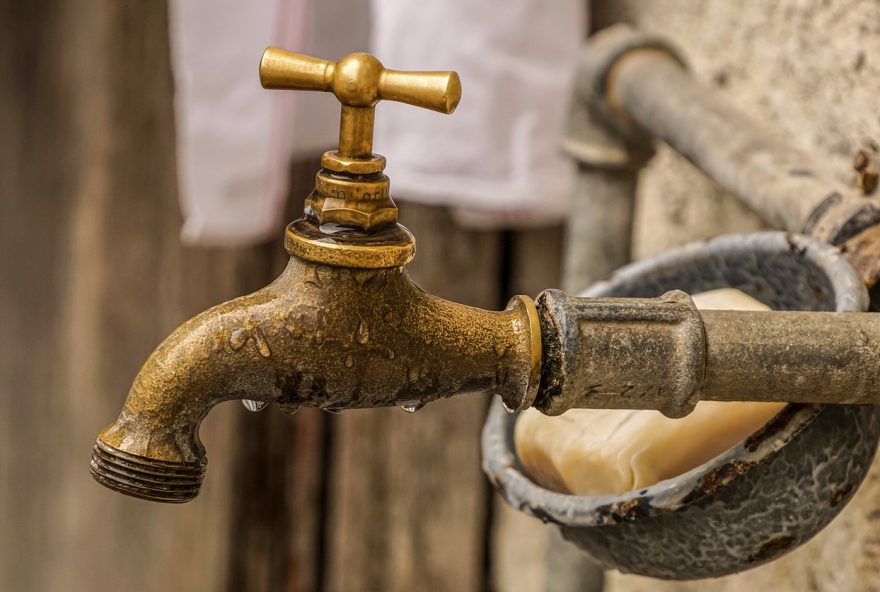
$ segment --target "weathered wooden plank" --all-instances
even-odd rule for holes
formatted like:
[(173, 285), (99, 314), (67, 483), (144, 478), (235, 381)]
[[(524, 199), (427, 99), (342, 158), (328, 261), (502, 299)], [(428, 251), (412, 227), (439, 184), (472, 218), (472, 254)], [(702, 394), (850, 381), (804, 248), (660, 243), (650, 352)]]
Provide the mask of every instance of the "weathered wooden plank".
[[(327, 414), (313, 409), (304, 409), (293, 416), (286, 416), (273, 404), (260, 413), (247, 413), (239, 404), (232, 404), (238, 412), (237, 424), (239, 428), (233, 464), (234, 474), (229, 508), (230, 522), (226, 589), (237, 592), (285, 590), (289, 592), (305, 592), (320, 589), (324, 505), (325, 453), (324, 449)], [(316, 157), (294, 162), (290, 168), (291, 181), (286, 220), (301, 216), (304, 198), (312, 189), (319, 162)], [(266, 260), (273, 278), (283, 269), (289, 258), (282, 248), (282, 228), (278, 228), (278, 237), (268, 250)]]
[[(545, 591), (548, 576), (547, 569), (547, 555), (550, 543), (551, 529), (539, 521), (508, 506), (498, 495), (494, 493), (491, 532), (491, 567), (492, 589), (498, 592), (511, 592), (523, 590)], [(560, 287), (562, 262), (563, 228), (558, 226), (509, 233), (508, 262), (509, 276), (507, 290), (510, 294), (526, 294), (534, 297), (544, 289)]]
[[(263, 247), (232, 252), (188, 250), (180, 247), (166, 10), (164, 3), (55, 0), (41, 4), (0, 2), (0, 209), (0, 389), (0, 533), (0, 589), (17, 591), (98, 589), (155, 590), (218, 590), (229, 586), (228, 558), (240, 555), (242, 530), (233, 507), (261, 507), (283, 495), (273, 481), (270, 495), (259, 494), (242, 502), (240, 480), (250, 477), (232, 467), (246, 466), (268, 446), (243, 447), (248, 435), (264, 433), (274, 443), (283, 430), (249, 426), (257, 420), (232, 403), (211, 412), (201, 433), (212, 460), (200, 499), (178, 507), (141, 502), (103, 489), (88, 476), (88, 458), (97, 430), (115, 416), (137, 368), (157, 343), (179, 322), (210, 305), (265, 285), (269, 281), (274, 249)], [(264, 545), (283, 557), (282, 571), (292, 568), (303, 545), (289, 534), (280, 546), (275, 538)], [(320, 437), (310, 426), (289, 432), (294, 449), (304, 449)], [(309, 581), (287, 576), (292, 589), (312, 589)], [(312, 489), (298, 489), (293, 500), (308, 498)]]
[[(485, 535), (487, 524), (487, 485), (480, 469), (479, 436), (486, 409), (486, 396), (472, 395), (431, 404), (413, 415), (399, 409), (357, 410), (332, 418), (332, 464), (329, 484), (326, 581), (329, 591), (479, 590), (485, 587)], [(444, 297), (477, 306), (496, 308), (499, 304), (500, 241), (497, 232), (469, 232), (456, 227), (445, 209), (405, 204), (401, 208), (401, 220), (416, 234), (418, 252), (409, 270), (422, 288)]]

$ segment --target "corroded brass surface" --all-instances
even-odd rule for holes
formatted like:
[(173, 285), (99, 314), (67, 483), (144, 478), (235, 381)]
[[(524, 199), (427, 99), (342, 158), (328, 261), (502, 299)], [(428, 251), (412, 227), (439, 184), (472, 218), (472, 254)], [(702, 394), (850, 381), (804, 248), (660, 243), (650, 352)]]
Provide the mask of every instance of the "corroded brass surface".
[(198, 436), (198, 426), (213, 405), (233, 398), (275, 403), (290, 413), (305, 405), (331, 410), (398, 405), (416, 405), (462, 393), (498, 392), (512, 409), (529, 406), (537, 390), (541, 355), (536, 312), (532, 300), (518, 295), (504, 312), (490, 312), (446, 301), (425, 293), (412, 282), (403, 268), (360, 269), (320, 265), (293, 256), (283, 274), (267, 288), (207, 310), (182, 325), (157, 348), (137, 375), (118, 420), (100, 434), (92, 462), (92, 473), (101, 483), (128, 494), (154, 500), (176, 502), (187, 501), (197, 494), (207, 460)]

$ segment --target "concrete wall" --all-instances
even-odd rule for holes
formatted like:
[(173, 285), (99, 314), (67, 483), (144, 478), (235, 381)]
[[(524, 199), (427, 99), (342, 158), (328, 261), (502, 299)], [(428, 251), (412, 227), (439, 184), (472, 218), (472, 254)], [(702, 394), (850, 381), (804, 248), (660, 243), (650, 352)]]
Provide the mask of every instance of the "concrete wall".
[[(853, 182), (852, 160), (857, 150), (880, 139), (880, 2), (870, 1), (787, 0), (770, 2), (689, 1), (679, 0), (616, 0), (595, 3), (596, 28), (627, 21), (647, 32), (663, 35), (679, 45), (698, 79), (715, 88), (732, 103), (759, 122), (777, 129), (784, 139), (813, 153), (844, 181)], [(880, 590), (880, 466), (876, 465), (854, 500), (828, 529), (807, 545), (776, 562), (733, 577), (689, 583), (666, 583), (613, 573), (608, 575), (606, 589), (610, 592), (668, 591), (839, 590)], [(679, 243), (726, 232), (751, 231), (763, 227), (761, 221), (670, 149), (663, 146), (640, 180), (634, 252), (637, 257), (651, 256)]]

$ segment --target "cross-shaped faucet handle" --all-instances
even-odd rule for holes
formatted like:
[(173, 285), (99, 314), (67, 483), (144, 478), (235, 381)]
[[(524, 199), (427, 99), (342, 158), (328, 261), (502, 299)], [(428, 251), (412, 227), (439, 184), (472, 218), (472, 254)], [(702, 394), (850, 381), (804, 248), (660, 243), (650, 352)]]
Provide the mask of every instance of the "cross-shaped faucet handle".
[(392, 100), (448, 114), (456, 108), (461, 96), (461, 82), (456, 72), (409, 72), (386, 69), (374, 56), (363, 53), (354, 53), (334, 62), (271, 47), (265, 50), (260, 63), (260, 79), (263, 87), (269, 89), (310, 90), (332, 92), (342, 104), (338, 154), (344, 159), (371, 159), (375, 105), (381, 100)]

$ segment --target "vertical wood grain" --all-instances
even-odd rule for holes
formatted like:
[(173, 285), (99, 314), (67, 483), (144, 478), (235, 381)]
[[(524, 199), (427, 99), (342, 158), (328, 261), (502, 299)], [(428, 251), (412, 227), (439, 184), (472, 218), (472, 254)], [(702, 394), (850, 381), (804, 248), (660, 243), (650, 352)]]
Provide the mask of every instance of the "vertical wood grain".
[[(228, 511), (230, 526), (225, 534), (229, 540), (225, 588), (230, 592), (308, 592), (320, 589), (324, 521), (325, 429), (328, 415), (316, 409), (302, 409), (293, 416), (285, 415), (273, 404), (258, 413), (246, 412), (241, 404), (236, 404), (238, 432), (232, 452), (232, 483)], [(305, 196), (312, 190), (315, 170), (319, 167), (318, 157), (297, 160), (290, 167), (290, 187), (286, 220), (301, 216)], [(282, 271), (289, 258), (281, 247), (282, 228), (278, 228), (278, 239), (267, 251), (265, 261), (272, 279)]]
[[(332, 418), (333, 443), (329, 493), (330, 512), (327, 534), (327, 591), (474, 591), (486, 588), (484, 552), (487, 523), (487, 485), (480, 468), (479, 436), (487, 405), (486, 396), (473, 395), (432, 403), (412, 415), (398, 408), (350, 411)], [(446, 209), (405, 204), (401, 208), (401, 220), (417, 236), (417, 254), (409, 269), (416, 282), (429, 292), (475, 306), (497, 308), (502, 297), (499, 289), (500, 245), (498, 232), (470, 232), (456, 227)]]
[[(260, 430), (240, 423), (245, 414), (240, 405), (223, 404), (206, 419), (202, 432), (211, 463), (200, 498), (181, 507), (155, 504), (121, 496), (95, 484), (87, 473), (90, 449), (99, 428), (114, 419), (135, 373), (148, 354), (177, 324), (206, 307), (263, 286), (270, 279), (277, 246), (223, 252), (186, 249), (180, 246), (167, 18), (165, 3), (59, 0), (37, 3), (0, 2), (0, 295), (0, 562), (0, 589), (18, 591), (121, 589), (136, 591), (221, 590), (227, 587), (229, 557), (241, 552), (233, 511), (243, 475), (233, 467), (250, 462), (241, 458), (246, 435)], [(261, 507), (270, 496), (257, 496), (248, 502)], [(295, 563), (289, 543), (284, 569)]]
[[(541, 522), (507, 505), (500, 496), (493, 492), (492, 516), (489, 545), (490, 551), (491, 587), (495, 592), (542, 591), (546, 589), (547, 574), (547, 555), (550, 542), (551, 528)], [(509, 275), (507, 290), (508, 295), (525, 294), (534, 297), (544, 289), (560, 287), (562, 271), (563, 228), (557, 226), (540, 229), (523, 230), (509, 234), (509, 245), (507, 251)]]

